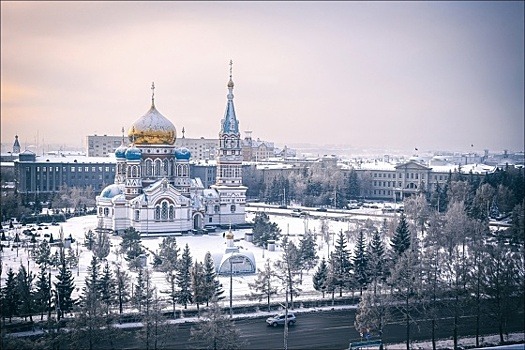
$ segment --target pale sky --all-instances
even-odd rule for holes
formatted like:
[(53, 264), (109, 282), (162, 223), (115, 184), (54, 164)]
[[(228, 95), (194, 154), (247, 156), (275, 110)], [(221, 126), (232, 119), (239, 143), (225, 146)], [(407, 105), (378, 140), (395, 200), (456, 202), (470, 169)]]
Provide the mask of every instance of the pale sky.
[(187, 137), (217, 138), (226, 105), (229, 60), (233, 59), (234, 102), (243, 138), (245, 130), (251, 130), (253, 137), (283, 145), (303, 143), (408, 149), (471, 150), (486, 150), (524, 150), (524, 2), (190, 2), (13, 2), (1, 1), (1, 143), (11, 143), (17, 133), (23, 147), (39, 142), (80, 146), (88, 134), (118, 135), (149, 110), (151, 99), (151, 82), (155, 82), (155, 103), (158, 110), (175, 124), (178, 138), (184, 126)]

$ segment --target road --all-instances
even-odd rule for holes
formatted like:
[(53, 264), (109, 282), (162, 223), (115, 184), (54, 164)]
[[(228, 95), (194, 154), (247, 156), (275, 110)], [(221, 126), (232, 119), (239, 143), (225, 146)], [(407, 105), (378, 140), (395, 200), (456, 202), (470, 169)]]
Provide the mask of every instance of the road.
[[(337, 310), (335, 311), (297, 314), (297, 324), (289, 327), (288, 342), (288, 349), (347, 349), (350, 341), (359, 341), (360, 337), (353, 325), (355, 317), (355, 310)], [(248, 342), (245, 349), (284, 349), (284, 330), (283, 326), (275, 328), (267, 326), (264, 318), (236, 319), (235, 324), (240, 331), (243, 339)], [(163, 341), (163, 347), (181, 349), (198, 347), (199, 343), (188, 340), (190, 336), (190, 328), (195, 324), (180, 324), (169, 332), (169, 337)], [(404, 324), (388, 324), (384, 330), (383, 339), (384, 343), (399, 343), (405, 341), (406, 331)], [(430, 321), (420, 321), (417, 326), (412, 324), (411, 331), (411, 340), (425, 340), (430, 338)], [(438, 339), (451, 338), (452, 332), (452, 318), (441, 320), (435, 334)], [(474, 317), (463, 317), (459, 329), (459, 337), (474, 334)], [(493, 334), (497, 332), (497, 326), (491, 316), (485, 316), (482, 323), (481, 332), (485, 334)], [(509, 326), (510, 331), (524, 331), (523, 314), (514, 320)], [(126, 342), (120, 343), (125, 347), (131, 349), (139, 349), (145, 347), (139, 342)]]

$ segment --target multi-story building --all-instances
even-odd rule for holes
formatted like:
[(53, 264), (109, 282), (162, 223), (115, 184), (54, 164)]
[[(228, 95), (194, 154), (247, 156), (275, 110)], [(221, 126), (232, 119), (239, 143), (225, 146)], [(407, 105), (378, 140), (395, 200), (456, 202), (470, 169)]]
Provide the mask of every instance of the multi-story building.
[(115, 150), (122, 144), (123, 136), (118, 136), (98, 135), (88, 135), (86, 144), (87, 144), (86, 154), (90, 157), (107, 157), (114, 154)]
[[(176, 139), (175, 146), (178, 147), (183, 147), (188, 149), (192, 155), (192, 161), (198, 162), (203, 161), (215, 160), (217, 152), (217, 147), (219, 143), (219, 139), (211, 139), (202, 137), (200, 138), (188, 138), (184, 137)], [(184, 136), (184, 128), (183, 130), (183, 134)]]
[(245, 131), (246, 134), (244, 140), (242, 140), (242, 153), (244, 161), (254, 161), (256, 162), (261, 161), (265, 161), (275, 156), (275, 148), (272, 142), (263, 141), (257, 138), (257, 140), (253, 140), (251, 135), (252, 131)]
[(115, 175), (115, 157), (89, 157), (78, 155), (74, 156), (61, 154), (38, 156), (32, 151), (26, 150), (19, 154), (19, 159), (14, 162), (16, 186), (18, 192), (24, 194), (40, 194), (45, 195), (60, 191), (60, 186), (77, 187), (84, 188), (90, 186), (95, 190), (100, 190), (107, 185), (112, 183)]

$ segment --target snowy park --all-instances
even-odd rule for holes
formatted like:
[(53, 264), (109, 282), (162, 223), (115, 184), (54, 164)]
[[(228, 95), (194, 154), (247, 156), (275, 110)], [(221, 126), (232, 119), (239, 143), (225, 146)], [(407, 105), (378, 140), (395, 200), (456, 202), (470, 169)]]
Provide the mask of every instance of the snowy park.
[[(37, 245), (42, 239), (49, 240), (51, 234), (57, 242), (61, 229), (64, 237), (73, 237), (74, 243), (70, 246), (79, 256), (79, 265), (71, 270), (75, 281), (75, 289), (72, 296), (77, 299), (82, 292), (90, 263), (93, 253), (84, 246), (85, 234), (90, 230), (94, 231), (97, 226), (97, 219), (95, 215), (75, 217), (57, 225), (44, 224), (23, 226), (15, 223), (14, 228), (5, 230), (7, 241), (3, 241), (2, 262), (2, 285), (4, 285), (7, 271), (11, 268), (16, 273), (21, 264), (30, 270), (35, 276), (40, 268), (31, 258), (32, 245), (22, 231), (28, 229), (41, 234), (37, 238)], [(270, 220), (278, 225), (283, 236), (288, 235), (290, 240), (297, 245), (305, 230), (309, 230), (317, 235), (317, 254), (319, 259), (326, 258), (333, 249), (336, 236), (340, 231), (346, 232), (355, 232), (357, 227), (367, 219), (379, 220), (378, 218), (365, 216), (353, 221), (343, 220), (341, 215), (333, 214), (329, 216), (325, 214), (306, 218), (292, 217), (285, 215), (270, 215)], [(193, 261), (203, 261), (207, 251), (213, 254), (224, 253), (227, 244), (224, 233), (228, 230), (219, 230), (206, 234), (200, 234), (196, 235), (188, 234), (176, 236), (177, 246), (182, 250), (188, 244)], [(273, 263), (281, 257), (282, 251), (278, 241), (275, 250), (271, 251), (258, 247), (252, 243), (245, 240), (245, 234), (251, 232), (251, 228), (231, 231), (234, 235), (234, 244), (238, 247), (240, 252), (247, 251), (253, 253), (257, 269), (262, 269), (267, 259)], [(248, 284), (255, 280), (257, 274), (233, 275), (232, 300), (236, 303), (248, 303), (247, 295), (251, 292)], [(111, 251), (107, 258), (110, 263), (120, 263), (124, 268), (128, 268), (128, 264), (118, 252), (122, 241), (121, 237), (110, 235), (111, 245)], [(153, 254), (147, 254), (147, 267), (152, 273), (152, 280), (158, 291), (164, 291), (169, 289), (164, 273), (152, 270)], [(314, 297), (321, 295), (313, 289), (312, 277), (315, 268), (304, 273), (301, 295)], [(147, 251), (158, 252), (159, 246), (164, 237), (157, 235), (152, 237), (145, 234), (141, 234), (142, 244)], [(228, 297), (230, 276), (222, 275), (218, 277)], [(330, 236), (328, 244), (320, 233), (323, 222), (327, 225)], [(355, 242), (349, 234), (348, 250), (352, 252)], [(132, 284), (137, 279), (137, 272), (129, 269)], [(247, 221), (253, 220), (256, 211), (247, 212)], [(17, 232), (22, 241), (18, 244), (14, 243), (14, 238)], [(51, 245), (51, 256), (59, 249), (57, 245)], [(275, 299), (284, 299), (284, 291), (280, 291)], [(53, 277), (57, 274), (58, 269), (50, 268), (50, 272)]]

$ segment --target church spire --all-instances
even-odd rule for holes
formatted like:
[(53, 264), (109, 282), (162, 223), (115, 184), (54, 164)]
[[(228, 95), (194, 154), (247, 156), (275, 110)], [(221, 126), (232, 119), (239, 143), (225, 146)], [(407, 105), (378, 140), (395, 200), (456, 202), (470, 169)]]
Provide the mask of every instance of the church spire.
[(230, 70), (229, 81), (227, 85), (228, 89), (227, 102), (227, 106), (224, 118), (221, 123), (221, 134), (227, 133), (230, 134), (239, 134), (238, 123), (236, 118), (234, 106), (233, 101), (234, 96), (233, 93), (234, 84), (232, 78), (232, 70), (233, 62), (234, 61), (230, 60)]

